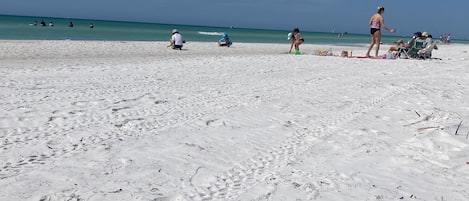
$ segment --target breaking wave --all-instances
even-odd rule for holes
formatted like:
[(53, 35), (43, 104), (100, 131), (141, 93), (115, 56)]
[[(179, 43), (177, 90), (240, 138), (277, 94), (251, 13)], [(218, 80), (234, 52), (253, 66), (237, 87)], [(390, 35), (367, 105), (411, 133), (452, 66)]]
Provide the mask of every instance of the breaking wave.
[(199, 31), (198, 33), (202, 35), (211, 35), (215, 36), (216, 35), (220, 35), (220, 36), (224, 34), (221, 32), (205, 32)]

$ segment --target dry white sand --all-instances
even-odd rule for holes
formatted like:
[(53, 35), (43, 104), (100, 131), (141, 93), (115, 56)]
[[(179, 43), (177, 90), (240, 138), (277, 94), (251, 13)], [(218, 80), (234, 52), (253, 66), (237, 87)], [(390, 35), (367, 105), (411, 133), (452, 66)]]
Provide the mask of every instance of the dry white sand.
[[(356, 59), (310, 55), (318, 49), (335, 51), (352, 50), (355, 55), (364, 55), (367, 46), (344, 47), (306, 44), (301, 46), (303, 54), (298, 56), (286, 54), (290, 44), (249, 44), (235, 43), (231, 48), (217, 47), (215, 43), (186, 43), (184, 52), (165, 48), (166, 43), (156, 42), (26, 41), (0, 41), (0, 199), (7, 201), (29, 200), (36, 201), (100, 201), (249, 200), (406, 200), (469, 201), (469, 89), (468, 45), (441, 46), (433, 55), (442, 60), (399, 60)], [(382, 45), (382, 54), (390, 45)]]

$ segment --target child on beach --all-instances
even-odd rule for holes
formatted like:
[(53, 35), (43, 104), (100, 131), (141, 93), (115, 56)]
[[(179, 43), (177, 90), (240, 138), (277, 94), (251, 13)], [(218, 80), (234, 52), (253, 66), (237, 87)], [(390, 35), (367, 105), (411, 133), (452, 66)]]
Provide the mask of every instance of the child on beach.
[(299, 47), (304, 41), (303, 37), (301, 35), (299, 28), (294, 28), (292, 34), (291, 33), (291, 37), (289, 33), (289, 37), (292, 42), (289, 52), (290, 54), (293, 47), (295, 48), (295, 54), (299, 54)]

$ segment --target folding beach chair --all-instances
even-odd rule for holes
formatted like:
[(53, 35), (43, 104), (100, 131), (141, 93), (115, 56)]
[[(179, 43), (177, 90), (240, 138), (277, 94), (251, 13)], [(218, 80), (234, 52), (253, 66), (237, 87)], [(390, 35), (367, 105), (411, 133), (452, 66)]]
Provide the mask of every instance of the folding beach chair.
[(402, 59), (408, 59), (409, 57), (409, 55), (407, 53), (409, 49), (407, 48), (399, 48), (398, 51), (398, 57)]
[(437, 41), (433, 41), (429, 44), (427, 44), (427, 46), (422, 49), (418, 51), (418, 56), (419, 58), (428, 59), (432, 57), (432, 53), (433, 49), (437, 49), (434, 47), (436, 47)]
[(416, 38), (411, 47), (406, 52), (408, 57), (413, 58), (420, 58), (419, 53), (419, 51), (425, 48), (425, 45), (426, 41), (425, 40), (421, 38)]

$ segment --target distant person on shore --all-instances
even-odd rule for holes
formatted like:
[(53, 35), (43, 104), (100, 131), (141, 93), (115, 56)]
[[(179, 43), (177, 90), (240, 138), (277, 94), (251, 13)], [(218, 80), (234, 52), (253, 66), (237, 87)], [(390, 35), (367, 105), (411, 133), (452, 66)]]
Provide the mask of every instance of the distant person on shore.
[(446, 40), (447, 36), (445, 33), (444, 35), (440, 35), (440, 39), (442, 43), (446, 45)]
[(369, 47), (368, 48), (366, 55), (368, 57), (370, 57), (370, 52), (374, 45), (376, 45), (375, 56), (375, 57), (379, 57), (378, 56), (381, 40), (381, 28), (382, 28), (390, 32), (395, 32), (395, 30), (393, 29), (389, 29), (384, 23), (383, 12), (384, 14), (384, 7), (379, 6), (378, 9), (377, 13), (372, 16), (369, 22), (370, 28), (371, 39), (371, 43)]
[(185, 43), (185, 41), (182, 36), (177, 29), (173, 29), (172, 31), (172, 35), (170, 40), (170, 44), (166, 47), (171, 47), (172, 49), (181, 50), (183, 46), (183, 43)]
[(291, 34), (291, 38), (289, 34), (290, 39), (292, 42), (289, 52), (290, 54), (294, 46), (295, 50), (295, 54), (300, 54), (299, 50), (299, 46), (304, 42), (304, 38), (301, 35), (299, 28), (294, 28), (292, 33)]
[(218, 41), (218, 45), (220, 46), (224, 46), (229, 47), (232, 45), (232, 42), (228, 35), (229, 34), (224, 33), (222, 36), (222, 38)]
[(74, 26), (73, 22), (70, 21), (68, 25), (68, 27), (74, 27)]
[(448, 33), (447, 37), (446, 38), (446, 44), (450, 45), (449, 44), (451, 43), (451, 39), (452, 39), (451, 33)]
[(94, 28), (94, 24), (92, 23), (90, 23), (89, 28), (92, 29)]

